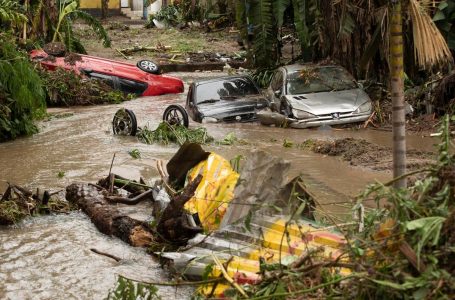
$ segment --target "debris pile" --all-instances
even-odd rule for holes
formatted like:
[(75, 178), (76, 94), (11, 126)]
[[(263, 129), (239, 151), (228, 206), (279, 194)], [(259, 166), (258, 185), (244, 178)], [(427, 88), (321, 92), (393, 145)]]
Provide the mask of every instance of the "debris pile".
[(3, 195), (0, 193), (0, 225), (11, 225), (17, 223), (26, 217), (52, 213), (66, 213), (74, 209), (74, 206), (70, 205), (67, 201), (60, 199), (56, 194), (58, 193), (50, 193), (48, 190), (41, 193), (39, 189), (34, 193), (23, 187), (16, 185), (9, 184)]
[[(331, 140), (323, 140), (309, 139), (298, 145), (301, 148), (310, 150), (316, 153), (332, 156), (340, 156), (343, 160), (348, 161), (351, 165), (367, 167), (376, 170), (387, 170), (391, 169), (392, 155), (392, 149), (389, 147), (381, 146), (374, 144), (362, 139), (346, 138)], [(407, 169), (414, 170), (430, 165), (434, 160), (435, 154), (431, 152), (408, 149), (407, 152)]]
[[(131, 96), (115, 90), (105, 82), (98, 80), (85, 79), (71, 71), (67, 71), (61, 68), (51, 72), (44, 70), (40, 70), (40, 75), (43, 81), (43, 84), (47, 94), (48, 105), (55, 106), (93, 105), (108, 103), (119, 103), (131, 99)], [(67, 56), (64, 60), (73, 61), (78, 58), (76, 56)]]
[(202, 127), (191, 129), (184, 126), (178, 125), (171, 125), (166, 122), (161, 122), (155, 130), (150, 130), (146, 125), (143, 129), (142, 127), (137, 134), (138, 139), (147, 144), (160, 143), (166, 145), (173, 143), (177, 144), (182, 145), (186, 142), (202, 144), (206, 144), (215, 140), (208, 133), (206, 129)]

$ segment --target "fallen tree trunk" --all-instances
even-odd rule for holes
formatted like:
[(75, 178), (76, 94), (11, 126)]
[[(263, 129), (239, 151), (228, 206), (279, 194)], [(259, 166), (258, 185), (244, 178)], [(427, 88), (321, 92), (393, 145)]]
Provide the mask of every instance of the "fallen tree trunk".
[(152, 231), (143, 222), (133, 219), (128, 216), (124, 215), (114, 206), (109, 204), (105, 197), (106, 190), (97, 188), (96, 186), (85, 184), (72, 184), (66, 188), (66, 197), (69, 202), (77, 204), (89, 217), (101, 233), (115, 236), (135, 247), (147, 247), (152, 242), (153, 236)]
[[(107, 235), (115, 236), (135, 247), (148, 247), (152, 244), (161, 243), (169, 243), (179, 245), (184, 244), (197, 233), (202, 232), (202, 228), (197, 226), (188, 221), (188, 216), (184, 210), (184, 204), (192, 198), (197, 187), (202, 179), (201, 174), (187, 185), (181, 194), (173, 198), (169, 204), (160, 215), (156, 232), (145, 223), (125, 215), (115, 206), (110, 203), (111, 200), (118, 201), (117, 197), (109, 196), (108, 190), (99, 186), (87, 184), (72, 184), (66, 188), (66, 197), (69, 202), (77, 204), (89, 217), (99, 231)], [(143, 194), (146, 196), (151, 194), (151, 189)], [(132, 201), (138, 201), (133, 198)]]

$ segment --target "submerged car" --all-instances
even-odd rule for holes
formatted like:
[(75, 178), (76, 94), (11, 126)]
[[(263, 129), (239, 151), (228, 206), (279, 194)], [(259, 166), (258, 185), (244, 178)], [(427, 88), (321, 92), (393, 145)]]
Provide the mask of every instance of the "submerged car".
[[(162, 75), (159, 74), (159, 67), (151, 61), (147, 60), (141, 60), (135, 65), (117, 61), (87, 55), (71, 54), (67, 57), (57, 57), (48, 55), (44, 50), (34, 50), (29, 54), (32, 60), (40, 63), (42, 67), (50, 71), (60, 68), (73, 71), (78, 74), (94, 79), (103, 80), (113, 88), (121, 91), (139, 96), (153, 96), (165, 94), (181, 93), (185, 90), (182, 80), (174, 77)], [(67, 59), (72, 56), (73, 59)]]
[(325, 125), (333, 125), (360, 122), (368, 119), (372, 111), (372, 103), (369, 97), (349, 72), (339, 65), (318, 65), (310, 64), (306, 65), (294, 64), (276, 69), (267, 92), (267, 99), (272, 110), (280, 114), (264, 113), (259, 116), (261, 123), (268, 125), (272, 123), (270, 119), (285, 121), (289, 127), (298, 128), (304, 128)]
[(197, 122), (249, 122), (257, 119), (257, 112), (267, 107), (268, 105), (267, 101), (253, 81), (250, 77), (246, 76), (232, 76), (200, 81), (192, 83), (189, 88), (185, 108), (191, 118)]

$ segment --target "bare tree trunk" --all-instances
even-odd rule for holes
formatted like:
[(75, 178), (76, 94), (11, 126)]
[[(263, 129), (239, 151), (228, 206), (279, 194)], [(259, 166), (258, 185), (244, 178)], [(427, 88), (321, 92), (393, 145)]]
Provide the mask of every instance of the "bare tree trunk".
[[(404, 85), (403, 78), (403, 42), (402, 25), (401, 0), (392, 0), (391, 9), (390, 42), (390, 56), (391, 78), (391, 94), (393, 111), (392, 112), (393, 144), (393, 174), (394, 178), (405, 174), (406, 170), (406, 150), (405, 127)], [(406, 188), (406, 177), (395, 182), (395, 188)]]
[(109, 0), (101, 0), (101, 17), (102, 19), (106, 19), (108, 15), (108, 6)]

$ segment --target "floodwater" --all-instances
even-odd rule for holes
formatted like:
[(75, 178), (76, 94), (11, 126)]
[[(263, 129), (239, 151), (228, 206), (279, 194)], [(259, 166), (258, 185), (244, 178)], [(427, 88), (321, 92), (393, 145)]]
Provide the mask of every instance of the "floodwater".
[[(0, 227), (0, 299), (102, 299), (115, 284), (115, 274), (123, 274), (140, 280), (164, 281), (169, 279), (158, 263), (141, 249), (135, 249), (116, 239), (100, 234), (83, 213), (75, 212), (68, 215), (48, 216), (30, 219), (14, 227)], [(157, 159), (169, 159), (177, 150), (178, 146), (144, 145), (134, 137), (119, 137), (112, 134), (111, 121), (115, 112), (122, 107), (132, 109), (136, 114), (139, 126), (149, 125), (153, 129), (161, 120), (161, 115), (168, 104), (184, 104), (185, 95), (167, 95), (158, 97), (141, 98), (118, 105), (105, 106), (50, 109), (49, 112), (57, 115), (72, 114), (62, 118), (55, 118), (40, 124), (40, 133), (30, 137), (0, 144), (0, 190), (4, 190), (7, 182), (35, 188), (39, 187), (57, 191), (74, 182), (94, 182), (107, 175), (114, 154), (113, 172), (129, 178), (150, 180), (159, 176), (155, 166)], [(336, 158), (324, 156), (295, 148), (286, 148), (282, 146), (284, 138), (298, 144), (309, 138), (332, 139), (346, 137), (362, 138), (381, 145), (391, 146), (391, 133), (369, 130), (301, 130), (266, 127), (255, 124), (207, 124), (208, 133), (219, 140), (231, 132), (248, 143), (229, 146), (206, 146), (208, 150), (216, 152), (230, 159), (239, 154), (246, 155), (252, 149), (264, 150), (288, 160), (293, 164), (288, 178), (301, 174), (310, 190), (314, 193), (323, 213), (331, 212), (343, 220), (351, 213), (342, 206), (349, 202), (367, 183), (390, 180), (390, 173), (374, 171), (350, 166)], [(169, 299), (189, 298), (192, 288), (159, 287), (160, 295)], [(434, 140), (417, 136), (409, 136), (407, 147), (431, 151)], [(204, 73), (186, 74), (176, 74), (187, 82), (199, 77), (216, 76), (216, 73)], [(124, 258), (120, 264), (109, 258), (92, 253), (90, 247)], [(137, 148), (141, 153), (142, 158), (137, 160), (130, 157), (128, 151)], [(64, 172), (64, 178), (58, 178), (58, 172)], [(189, 123), (193, 127), (199, 124)]]

